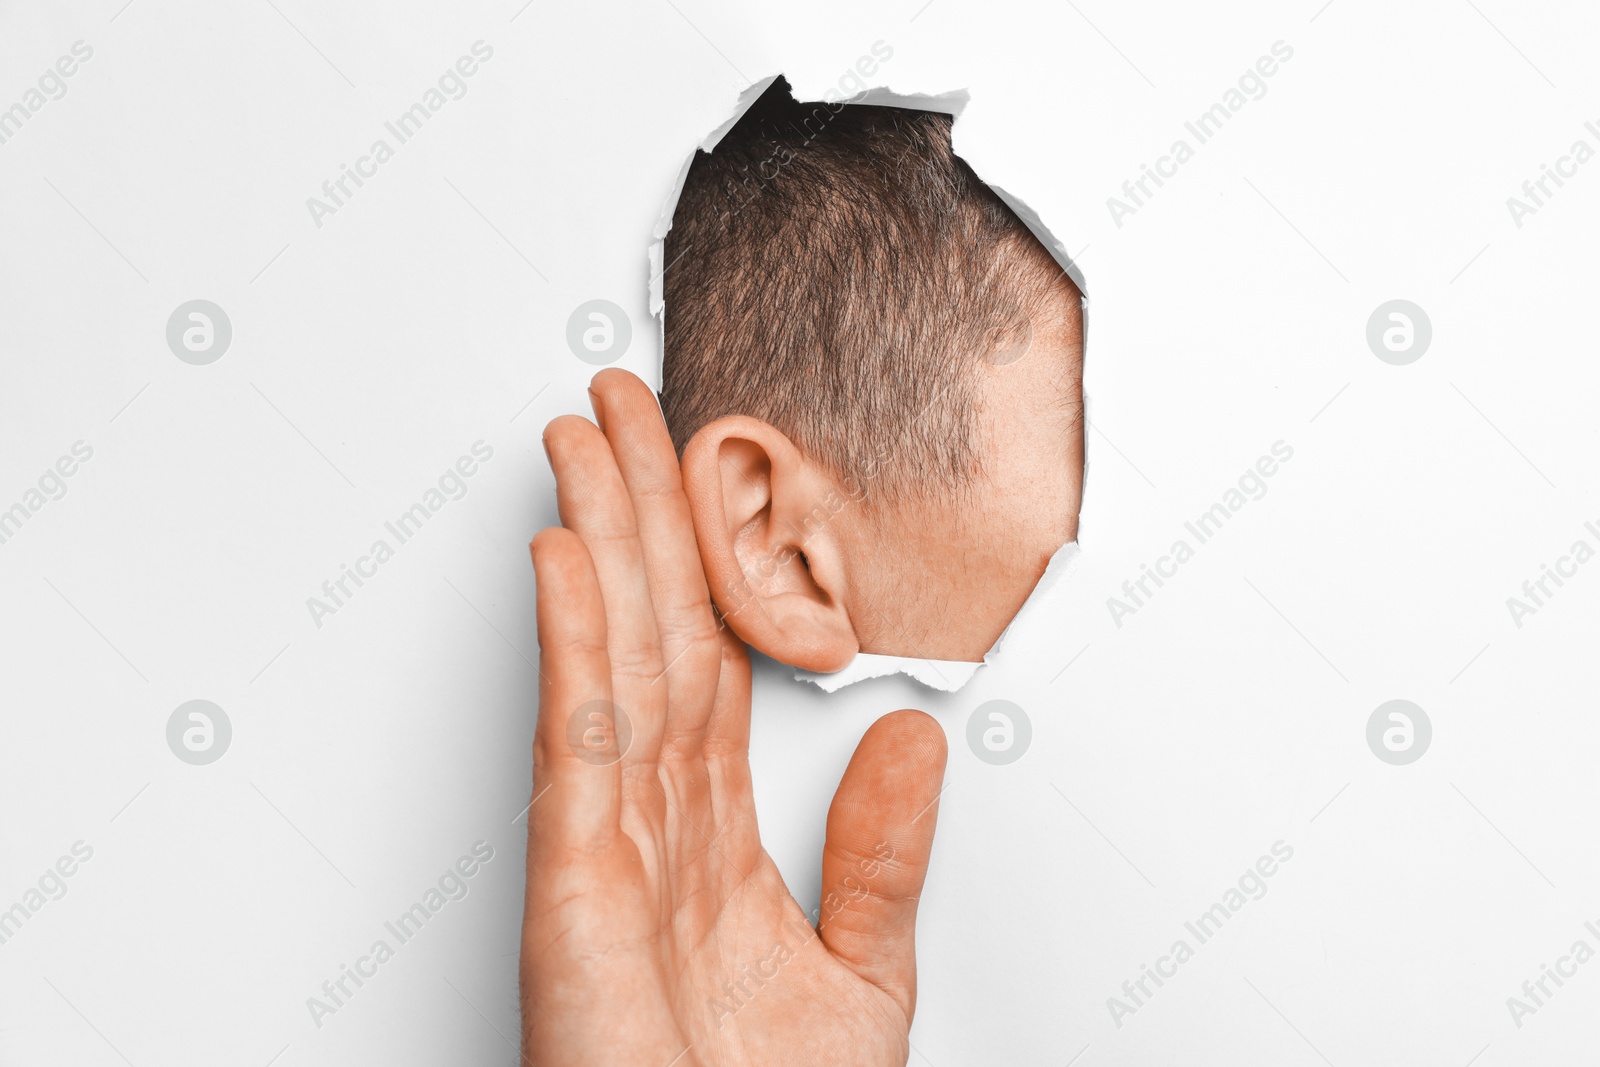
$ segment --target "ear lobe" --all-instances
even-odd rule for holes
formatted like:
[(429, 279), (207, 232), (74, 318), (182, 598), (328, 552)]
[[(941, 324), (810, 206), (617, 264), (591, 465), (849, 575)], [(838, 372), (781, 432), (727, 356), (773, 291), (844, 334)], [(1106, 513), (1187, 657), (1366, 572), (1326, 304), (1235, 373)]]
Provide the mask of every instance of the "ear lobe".
[(744, 416), (726, 416), (696, 432), (683, 454), (682, 477), (712, 598), (734, 632), (758, 651), (802, 669), (825, 672), (842, 669), (860, 648), (846, 605), (850, 593), (847, 562), (835, 517), (844, 498), (829, 476), (805, 457), (785, 435), (764, 421)]

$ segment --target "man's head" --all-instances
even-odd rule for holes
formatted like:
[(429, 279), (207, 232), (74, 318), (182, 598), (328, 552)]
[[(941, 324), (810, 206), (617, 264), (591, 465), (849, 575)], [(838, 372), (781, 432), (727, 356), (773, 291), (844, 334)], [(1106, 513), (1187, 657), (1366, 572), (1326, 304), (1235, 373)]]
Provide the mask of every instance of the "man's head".
[(778, 659), (816, 671), (842, 668), (857, 651), (937, 659), (980, 659), (1029, 594), (1053, 551), (1075, 536), (1082, 475), (1081, 298), (1071, 280), (1015, 214), (951, 150), (949, 115), (898, 108), (794, 102), (780, 77), (709, 153), (695, 154), (664, 247), (665, 338), (662, 406), (683, 470), (713, 597), (739, 636)]

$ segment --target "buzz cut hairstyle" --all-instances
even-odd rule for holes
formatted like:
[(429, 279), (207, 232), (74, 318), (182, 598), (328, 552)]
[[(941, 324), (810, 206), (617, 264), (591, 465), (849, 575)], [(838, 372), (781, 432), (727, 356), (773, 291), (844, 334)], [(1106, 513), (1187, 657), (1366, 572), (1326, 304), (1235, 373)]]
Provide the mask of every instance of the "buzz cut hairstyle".
[[(894, 501), (910, 490), (954, 500), (984, 470), (976, 415), (980, 364), (1052, 331), (1071, 330), (1074, 346), (1081, 340), (1078, 288), (1021, 219), (952, 150), (950, 114), (836, 101), (797, 103), (780, 75), (710, 151), (698, 150), (689, 167), (664, 246), (663, 413), (679, 455), (699, 429), (721, 417), (744, 414), (767, 422), (859, 495)], [(1081, 405), (1081, 365), (1061, 390)]]

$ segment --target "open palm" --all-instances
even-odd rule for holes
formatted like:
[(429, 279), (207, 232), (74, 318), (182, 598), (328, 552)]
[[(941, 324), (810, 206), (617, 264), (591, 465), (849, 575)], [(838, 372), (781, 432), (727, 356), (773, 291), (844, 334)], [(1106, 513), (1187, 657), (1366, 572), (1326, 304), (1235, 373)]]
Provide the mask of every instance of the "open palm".
[(916, 995), (913, 939), (916, 907), (927, 867), (945, 758), (944, 732), (920, 711), (895, 711), (868, 729), (843, 777), (828, 814), (819, 925), (809, 923), (759, 840), (749, 764), (750, 668), (743, 644), (714, 617), (674, 452), (651, 391), (631, 374), (605, 370), (593, 382), (597, 425), (576, 417), (557, 419), (546, 432), (563, 525), (535, 538), (541, 673), (521, 964), (525, 1061), (537, 1067), (595, 1064), (646, 1067), (740, 1064), (904, 1065)]

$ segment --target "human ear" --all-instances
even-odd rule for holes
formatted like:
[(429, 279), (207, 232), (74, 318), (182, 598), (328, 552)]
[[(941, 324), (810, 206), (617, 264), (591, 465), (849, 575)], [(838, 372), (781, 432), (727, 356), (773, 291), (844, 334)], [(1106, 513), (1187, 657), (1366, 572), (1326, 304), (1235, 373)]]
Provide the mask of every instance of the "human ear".
[(706, 576), (714, 601), (735, 634), (759, 651), (796, 667), (826, 673), (844, 668), (860, 648), (848, 611), (849, 575), (839, 524), (833, 521), (848, 501), (826, 471), (806, 458), (785, 434), (763, 421), (745, 416), (728, 416), (706, 425), (695, 434), (683, 452), (682, 475)]

